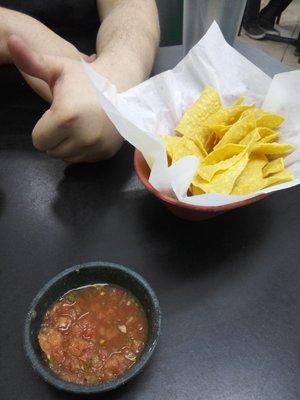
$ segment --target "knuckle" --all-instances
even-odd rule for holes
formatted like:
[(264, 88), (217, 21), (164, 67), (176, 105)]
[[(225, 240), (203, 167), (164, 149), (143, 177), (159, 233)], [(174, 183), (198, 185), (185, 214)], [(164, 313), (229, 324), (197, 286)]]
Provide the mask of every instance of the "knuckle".
[(89, 134), (82, 134), (79, 140), (81, 146), (86, 147), (94, 146), (95, 145), (101, 140), (98, 136)]
[(75, 113), (66, 113), (61, 116), (59, 120), (59, 126), (63, 128), (68, 128), (72, 125), (78, 120), (79, 116)]
[(68, 128), (76, 122), (80, 116), (78, 112), (71, 110), (67, 107), (64, 105), (60, 105), (58, 108), (58, 105), (53, 105), (52, 108), (52, 115), (55, 116), (56, 123), (58, 127), (64, 128)]

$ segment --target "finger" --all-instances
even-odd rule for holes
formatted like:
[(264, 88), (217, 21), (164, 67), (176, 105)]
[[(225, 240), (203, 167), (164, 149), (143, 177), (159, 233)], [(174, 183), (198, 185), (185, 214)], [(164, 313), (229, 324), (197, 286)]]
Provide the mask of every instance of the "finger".
[(34, 127), (32, 134), (32, 138), (34, 146), (40, 151), (45, 151), (50, 150), (54, 148), (60, 144), (60, 143), (68, 138), (69, 134), (67, 127), (61, 126), (59, 122), (52, 111), (48, 109)]
[(14, 63), (20, 70), (27, 74), (37, 78), (41, 79), (47, 83), (52, 87), (60, 74), (62, 70), (62, 64), (54, 57), (49, 56), (41, 55), (31, 50), (24, 41), (24, 40), (19, 37), (15, 35), (11, 35), (8, 39), (8, 48)]
[(62, 159), (77, 157), (82, 155), (83, 150), (79, 143), (75, 143), (77, 142), (73, 138), (69, 138), (67, 139), (66, 139), (62, 142), (52, 149), (47, 151), (47, 153), (50, 157)]

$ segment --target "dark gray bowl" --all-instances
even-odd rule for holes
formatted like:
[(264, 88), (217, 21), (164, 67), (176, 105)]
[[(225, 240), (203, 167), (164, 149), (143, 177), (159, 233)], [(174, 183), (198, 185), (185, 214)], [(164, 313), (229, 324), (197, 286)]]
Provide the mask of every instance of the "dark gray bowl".
[[(161, 318), (161, 313), (158, 300), (155, 294), (147, 282), (138, 274), (128, 268), (115, 264), (104, 262), (93, 262), (75, 266), (65, 270), (52, 279), (38, 292), (31, 305), (25, 321), (24, 343), (26, 354), (35, 371), (47, 382), (59, 389), (70, 392), (80, 394), (89, 394), (100, 393), (115, 389), (124, 384), (137, 375), (148, 362), (156, 346), (160, 332)], [(82, 385), (66, 382), (60, 379), (48, 366), (42, 357), (37, 338), (38, 333), (44, 316), (49, 306), (69, 290), (82, 286), (97, 283), (109, 283), (118, 285), (127, 289), (139, 299), (146, 312), (149, 328), (148, 340), (144, 350), (138, 361), (125, 373), (119, 377), (109, 382), (97, 385)]]

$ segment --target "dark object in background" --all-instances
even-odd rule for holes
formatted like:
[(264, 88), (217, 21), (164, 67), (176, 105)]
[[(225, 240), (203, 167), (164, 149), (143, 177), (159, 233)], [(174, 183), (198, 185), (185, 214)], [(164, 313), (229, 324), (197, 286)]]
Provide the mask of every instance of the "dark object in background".
[(299, 34), (295, 44), (296, 48), (294, 53), (296, 57), (299, 57), (298, 63), (299, 62), (300, 64), (300, 31)]
[(160, 24), (161, 34), (161, 40), (160, 45), (161, 47), (178, 45), (182, 44), (183, 17), (183, 0), (156, 0), (157, 8), (158, 8)]
[(259, 0), (248, 0), (246, 6), (243, 19), (243, 27), (245, 31), (246, 34), (250, 37), (257, 40), (259, 39), (263, 39), (265, 37), (265, 33), (263, 29), (259, 26), (258, 21), (259, 14), (261, 1)]
[(294, 51), (295, 56), (300, 57), (300, 39), (298, 39), (298, 44), (295, 50), (295, 53)]
[(243, 21), (243, 26), (245, 31), (248, 36), (254, 39), (263, 39), (266, 34), (279, 35), (279, 31), (274, 28), (275, 22), (276, 20), (292, 1), (293, 0), (271, 0), (260, 12), (261, 0), (248, 0), (245, 11)]
[(261, 11), (259, 15), (259, 25), (268, 33), (273, 33), (275, 22), (277, 17), (279, 17), (282, 13), (289, 5), (293, 0), (271, 0)]

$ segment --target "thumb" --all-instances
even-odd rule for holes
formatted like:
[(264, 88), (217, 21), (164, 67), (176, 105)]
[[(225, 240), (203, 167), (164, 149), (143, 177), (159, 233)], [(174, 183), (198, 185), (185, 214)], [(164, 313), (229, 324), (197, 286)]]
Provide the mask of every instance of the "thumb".
[(55, 57), (51, 56), (42, 55), (35, 52), (30, 49), (24, 41), (24, 40), (19, 37), (15, 35), (11, 35), (8, 39), (7, 45), (13, 61), (17, 68), (23, 72), (34, 77), (41, 79), (44, 81), (52, 88), (62, 71), (62, 65)]

